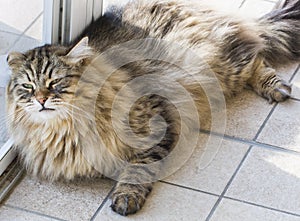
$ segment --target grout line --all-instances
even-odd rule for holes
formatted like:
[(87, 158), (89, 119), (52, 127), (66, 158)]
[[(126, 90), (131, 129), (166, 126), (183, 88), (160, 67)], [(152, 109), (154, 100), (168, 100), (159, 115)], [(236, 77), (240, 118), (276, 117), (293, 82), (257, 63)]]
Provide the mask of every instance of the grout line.
[(285, 213), (286, 214), (295, 216), (300, 217), (300, 214), (290, 212), (274, 208), (266, 206), (259, 204), (254, 203), (247, 201), (234, 198), (230, 197), (224, 196), (224, 199), (227, 199), (235, 201), (246, 204), (254, 206), (259, 207), (270, 210), (282, 213)]
[[(295, 71), (289, 80), (289, 83), (292, 84), (292, 82), (294, 79), (300, 68), (300, 64), (299, 64), (296, 69)], [(292, 97), (290, 97), (291, 100), (298, 101), (299, 103), (300, 99), (300, 98)]]
[(112, 188), (102, 202), (94, 214), (91, 218), (90, 221), (94, 221), (97, 216), (104, 206), (108, 200), (114, 189), (117, 184), (118, 183), (115, 183)]
[(166, 181), (161, 180), (158, 182), (163, 183), (169, 185), (170, 185), (182, 188), (193, 191), (202, 193), (207, 194), (213, 196), (219, 197), (220, 195), (213, 193), (197, 189), (181, 185)]
[(67, 220), (62, 219), (52, 216), (48, 215), (38, 212), (29, 210), (15, 206), (13, 206), (9, 204), (5, 204), (4, 206), (9, 208), (21, 211), (32, 214), (48, 218), (57, 220), (58, 221), (65, 221)]
[(239, 8), (240, 10), (244, 4), (246, 1), (247, 0), (243, 0), (240, 5)]
[(6, 54), (17, 44), (15, 43), (18, 43), (22, 37), (24, 37), (25, 34), (35, 23), (43, 14), (43, 10), (29, 25), (19, 36), (14, 42), (11, 47), (10, 47), (3, 53)]
[(246, 144), (253, 146), (256, 146), (264, 148), (269, 149), (276, 151), (285, 152), (291, 154), (300, 155), (300, 152), (293, 150), (287, 149), (279, 146), (263, 143), (262, 143), (258, 141), (250, 140), (243, 138), (235, 137), (227, 135), (223, 135), (215, 132), (211, 132), (202, 130), (200, 133), (207, 134), (211, 134), (214, 136), (222, 137), (226, 140), (233, 141), (241, 143)]
[(18, 36), (22, 35), (22, 32), (18, 33), (11, 31), (4, 30), (0, 30), (1, 33), (5, 33), (14, 35)]
[(205, 220), (205, 221), (209, 221), (212, 217), (217, 208), (222, 200), (225, 194), (229, 188), (230, 186), (237, 174), (240, 170), (244, 162), (250, 153), (252, 149), (253, 146), (250, 146), (245, 154), (243, 158), (239, 164), (237, 168), (233, 174), (230, 179), (227, 183), (223, 191), (214, 205), (210, 212)]
[(295, 101), (300, 102), (300, 98), (290, 98), (290, 99)]
[(261, 133), (267, 123), (271, 117), (271, 116), (275, 110), (275, 109), (278, 105), (278, 103), (276, 103), (272, 108), (271, 110), (264, 121), (260, 127), (258, 131), (254, 137), (253, 140), (256, 141), (257, 141), (257, 139)]
[(293, 74), (289, 80), (289, 83), (291, 83), (298, 72), (300, 68), (300, 64), (299, 64)]
[(288, 149), (281, 147), (273, 145), (263, 143), (259, 142), (255, 142), (255, 146), (262, 147), (268, 149), (269, 149), (280, 152), (296, 155), (299, 155), (300, 157), (300, 152), (293, 150)]

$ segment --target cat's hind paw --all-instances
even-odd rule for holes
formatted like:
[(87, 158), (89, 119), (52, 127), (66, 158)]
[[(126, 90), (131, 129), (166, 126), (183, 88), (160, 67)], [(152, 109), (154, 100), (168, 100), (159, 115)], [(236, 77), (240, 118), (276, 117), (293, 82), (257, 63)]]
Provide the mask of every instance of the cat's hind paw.
[(279, 80), (273, 87), (269, 87), (263, 94), (263, 95), (269, 102), (270, 103), (276, 102), (280, 102), (284, 101), (289, 98), (290, 98), (291, 94), (291, 85), (282, 80)]

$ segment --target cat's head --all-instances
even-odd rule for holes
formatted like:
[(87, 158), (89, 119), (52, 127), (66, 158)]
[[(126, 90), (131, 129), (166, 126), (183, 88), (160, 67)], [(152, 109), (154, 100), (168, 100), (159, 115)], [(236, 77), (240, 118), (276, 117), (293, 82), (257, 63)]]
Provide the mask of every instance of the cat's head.
[(42, 122), (50, 120), (68, 118), (77, 84), (85, 67), (94, 55), (93, 51), (88, 45), (88, 38), (84, 37), (78, 44), (71, 48), (47, 45), (33, 49), (25, 53), (11, 52), (7, 58), (8, 63), (12, 71), (11, 79), (7, 89), (8, 97), (7, 104), (16, 108), (13, 111), (21, 112), (27, 115), (28, 120), (36, 122)]

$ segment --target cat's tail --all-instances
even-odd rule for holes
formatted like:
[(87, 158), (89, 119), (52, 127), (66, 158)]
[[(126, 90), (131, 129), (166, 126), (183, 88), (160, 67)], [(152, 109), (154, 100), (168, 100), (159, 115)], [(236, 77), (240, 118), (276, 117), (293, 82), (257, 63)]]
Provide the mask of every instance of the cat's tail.
[(265, 59), (270, 65), (274, 66), (278, 66), (293, 62), (300, 62), (300, 0), (283, 0), (278, 2), (276, 8), (271, 12), (262, 17), (259, 21), (261, 29), (261, 37), (265, 40), (266, 46), (262, 53)]

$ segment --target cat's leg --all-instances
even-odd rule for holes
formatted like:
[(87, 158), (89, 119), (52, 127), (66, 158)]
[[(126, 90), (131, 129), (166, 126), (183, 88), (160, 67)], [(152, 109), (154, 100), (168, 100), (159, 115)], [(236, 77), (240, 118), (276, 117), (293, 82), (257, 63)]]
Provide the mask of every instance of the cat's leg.
[[(184, 120), (182, 123), (179, 113), (174, 105), (169, 101), (163, 97), (153, 94), (149, 95), (146, 95), (138, 99), (132, 107), (129, 116), (129, 124), (130, 128), (135, 135), (145, 138), (150, 137), (151, 142), (149, 143), (140, 140), (136, 143), (130, 141), (131, 145), (132, 158), (128, 160), (128, 166), (126, 166), (118, 178), (118, 182), (113, 192), (111, 208), (116, 212), (122, 215), (126, 215), (135, 213), (142, 208), (148, 195), (152, 189), (153, 183), (168, 174), (168, 170), (165, 164), (168, 160), (166, 158), (176, 145), (180, 135), (181, 127), (186, 127)], [(159, 139), (155, 145), (152, 143), (154, 138)]]
[(124, 216), (135, 213), (141, 209), (145, 202), (147, 197), (152, 190), (153, 182), (160, 170), (162, 165), (158, 162), (156, 166), (151, 166), (151, 168), (148, 167), (149, 163), (156, 162), (158, 158), (162, 158), (167, 151), (162, 148), (156, 147), (150, 151), (148, 155), (146, 152), (146, 154), (133, 162), (128, 167), (124, 169), (123, 173), (120, 175), (119, 180), (113, 192), (112, 197), (112, 202), (111, 206), (112, 210)]
[(248, 81), (248, 83), (253, 89), (256, 92), (260, 95), (265, 98), (271, 103), (274, 101), (276, 102), (280, 102), (285, 100), (290, 97), (291, 91), (291, 85), (286, 82), (276, 75), (276, 73), (274, 69), (266, 66), (262, 60), (256, 67), (251, 77)]

